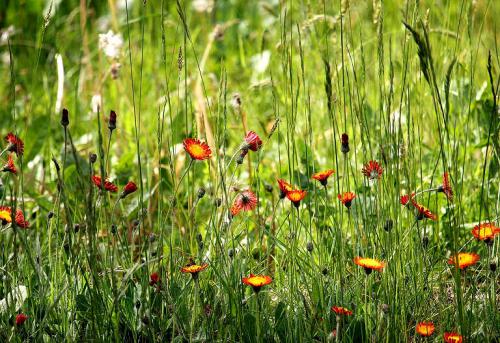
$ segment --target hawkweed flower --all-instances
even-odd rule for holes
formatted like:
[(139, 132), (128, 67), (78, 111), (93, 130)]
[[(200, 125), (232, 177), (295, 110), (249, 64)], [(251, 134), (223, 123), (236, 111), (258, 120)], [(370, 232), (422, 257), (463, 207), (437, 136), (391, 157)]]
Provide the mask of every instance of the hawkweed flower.
[(5, 172), (9, 172), (15, 175), (17, 175), (17, 169), (15, 165), (11, 154), (9, 154), (8, 157), (7, 163), (3, 166), (2, 171)]
[(9, 143), (9, 144), (6, 149), (7, 151), (11, 152), (16, 153), (17, 156), (22, 156), (24, 152), (24, 143), (19, 137), (15, 135), (11, 132), (9, 132), (5, 137), (5, 141)]
[(445, 332), (443, 338), (444, 338), (444, 342), (449, 343), (461, 343), (463, 342), (463, 338), (462, 335), (459, 334), (454, 332)]
[(434, 333), (435, 329), (435, 325), (431, 322), (419, 322), (416, 326), (416, 333), (418, 333), (420, 335), (425, 337), (430, 336)]
[(349, 144), (349, 138), (347, 134), (345, 133), (344, 132), (341, 136), (341, 149), (342, 153), (346, 154), (350, 151)]
[(244, 148), (250, 149), (251, 150), (255, 152), (259, 150), (261, 147), (263, 143), (259, 136), (253, 131), (248, 131), (245, 137), (245, 144)]
[(116, 127), (117, 115), (115, 111), (111, 110), (110, 112), (108, 124), (108, 128), (110, 131), (111, 132), (116, 129)]
[(474, 237), (478, 240), (483, 241), (487, 244), (492, 244), (494, 239), (496, 235), (500, 233), (500, 228), (495, 226), (493, 223), (483, 223), (478, 225), (477, 225), (473, 228), (472, 233)]
[(371, 160), (363, 166), (362, 171), (363, 174), (371, 180), (373, 180), (380, 179), (383, 173), (383, 169), (379, 164), (377, 161)]
[(307, 191), (303, 190), (298, 190), (294, 189), (286, 193), (286, 197), (291, 201), (296, 208), (299, 208), (300, 204), (300, 201), (304, 199), (307, 193)]
[(480, 256), (478, 254), (474, 253), (468, 253), (462, 252), (450, 257), (448, 260), (448, 264), (457, 266), (457, 267), (461, 269), (465, 269), (469, 267), (470, 266), (474, 265), (480, 260)]
[(349, 208), (351, 207), (353, 199), (357, 196), (352, 192), (346, 192), (342, 194), (338, 194), (338, 198), (346, 208), (350, 209)]
[(329, 170), (322, 171), (314, 174), (313, 173), (312, 178), (320, 182), (321, 184), (322, 185), (326, 187), (328, 178), (334, 173), (334, 170), (329, 169)]
[(134, 182), (130, 181), (125, 185), (125, 186), (120, 196), (120, 199), (122, 199), (126, 197), (128, 195), (134, 193), (138, 189), (136, 184)]
[[(104, 180), (104, 190), (114, 193), (115, 193), (118, 191), (118, 187), (114, 184), (107, 180)], [(100, 189), (103, 190), (102, 185), (102, 180), (100, 176), (93, 175), (92, 178), (93, 183)]]
[(152, 286), (158, 285), (160, 282), (160, 277), (158, 273), (157, 272), (153, 272), (150, 276), (150, 278), (149, 285)]
[(204, 270), (208, 267), (208, 264), (204, 263), (206, 264), (199, 265), (195, 264), (194, 261), (189, 262), (186, 266), (182, 267), (180, 271), (183, 273), (187, 273), (191, 274), (193, 279), (196, 280), (197, 280), (198, 276), (198, 273)]
[(186, 138), (188, 139), (184, 139), (183, 144), (185, 150), (190, 156), (194, 160), (205, 160), (211, 158), (211, 150), (209, 146), (204, 142), (199, 141), (201, 140), (190, 138)]
[(367, 275), (368, 275), (374, 270), (375, 270), (379, 271), (383, 269), (385, 265), (385, 263), (376, 259), (370, 258), (359, 257), (355, 257), (354, 259), (354, 263), (359, 266), (363, 267)]
[(231, 218), (232, 217), (234, 217), (238, 215), (241, 210), (241, 208), (235, 204), (233, 204), (230, 209)]
[(334, 306), (332, 306), (331, 309), (334, 312), (339, 316), (349, 316), (353, 314), (353, 311), (350, 310), (344, 307)]
[(0, 220), (2, 223), (2, 225), (5, 225), (12, 222), (12, 211), (10, 207), (4, 206), (0, 206)]
[(241, 211), (251, 211), (255, 209), (258, 203), (258, 200), (256, 196), (253, 192), (249, 190), (245, 190), (238, 194), (234, 201), (233, 206), (239, 208), (238, 212)]
[(15, 320), (16, 326), (20, 326), (24, 324), (28, 318), (28, 316), (23, 313), (20, 313), (16, 315)]
[(250, 276), (248, 277), (243, 277), (242, 280), (243, 284), (247, 285), (252, 287), (255, 293), (259, 293), (262, 287), (271, 283), (273, 279), (269, 276), (263, 275), (258, 275), (250, 274)]
[(293, 189), (293, 186), (287, 182), (282, 179), (278, 179), (277, 181), (279, 186), (280, 192), (280, 199), (282, 199), (286, 197), (287, 193)]
[(400, 198), (400, 203), (404, 206), (406, 206), (412, 200), (415, 195), (415, 193), (411, 193), (410, 195), (406, 194), (407, 195), (402, 195)]
[(65, 128), (69, 125), (69, 111), (65, 108), (63, 108), (61, 116), (61, 122), (60, 120), (61, 125)]
[(20, 209), (16, 209), (15, 220), (16, 225), (21, 228), (25, 229), (30, 227), (30, 225), (29, 221), (26, 220), (23, 213)]
[(437, 216), (430, 211), (429, 209), (422, 205), (415, 202), (413, 205), (417, 210), (417, 215), (416, 219), (419, 220), (421, 220), (427, 218), (432, 220), (435, 221), (437, 220)]
[(440, 192), (444, 193), (449, 201), (452, 202), (453, 200), (453, 192), (449, 179), (449, 175), (446, 171), (443, 175), (443, 184), (438, 187), (437, 191)]

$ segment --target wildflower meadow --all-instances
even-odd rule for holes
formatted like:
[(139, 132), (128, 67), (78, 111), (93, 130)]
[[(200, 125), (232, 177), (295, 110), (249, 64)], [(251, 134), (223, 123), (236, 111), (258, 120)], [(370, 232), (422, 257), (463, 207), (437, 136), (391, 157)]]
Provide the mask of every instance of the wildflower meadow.
[(491, 0), (255, 0), (4, 0), (0, 5), (0, 275), (0, 342), (500, 342), (500, 237), (500, 51), (500, 2)]

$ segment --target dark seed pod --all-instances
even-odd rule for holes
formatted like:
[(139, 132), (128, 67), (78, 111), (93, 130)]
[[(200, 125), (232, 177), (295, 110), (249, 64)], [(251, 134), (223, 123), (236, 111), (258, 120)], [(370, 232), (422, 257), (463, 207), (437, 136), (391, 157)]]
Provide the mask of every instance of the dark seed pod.
[(200, 188), (198, 191), (197, 195), (198, 199), (199, 199), (203, 198), (206, 192), (207, 191), (203, 188)]
[(203, 250), (204, 246), (204, 242), (203, 241), (199, 241), (201, 242), (198, 242), (198, 246), (199, 250)]
[(112, 224), (111, 227), (111, 232), (114, 236), (117, 232), (117, 226), (114, 224)]
[(237, 158), (236, 163), (238, 164), (242, 164), (244, 160), (244, 156), (241, 155)]
[(384, 225), (384, 229), (386, 232), (390, 232), (392, 230), (393, 226), (393, 220), (391, 219), (387, 219)]
[(54, 216), (54, 212), (50, 211), (49, 212), (47, 215), (47, 217), (49, 220), (53, 218)]
[(136, 309), (140, 309), (141, 305), (141, 303), (138, 299), (135, 304)]
[(341, 137), (341, 149), (342, 153), (346, 154), (350, 151), (349, 144), (349, 138), (347, 134), (345, 133), (343, 133)]
[(61, 120), (61, 122), (60, 122), (63, 127), (67, 127), (69, 124), (69, 113), (67, 109), (65, 107), (62, 111)]
[(328, 275), (328, 270), (326, 267), (322, 269), (322, 273), (324, 276)]
[(134, 228), (137, 228), (139, 226), (140, 222), (138, 219), (134, 219), (136, 220), (133, 220), (132, 224)]
[(199, 242), (201, 242), (203, 239), (202, 235), (200, 234), (202, 233), (197, 233), (196, 236), (196, 240)]
[(73, 228), (75, 233), (78, 233), (80, 229), (80, 224), (76, 223), (77, 224), (74, 224)]
[(265, 184), (265, 190), (270, 193), (272, 193), (273, 189), (272, 185), (268, 184)]
[(495, 272), (497, 268), (497, 264), (495, 262), (491, 262), (490, 265), (490, 270), (493, 272)]
[(108, 126), (109, 130), (112, 131), (115, 129), (116, 129), (116, 124), (117, 116), (115, 111), (111, 110), (110, 112)]
[(228, 256), (231, 258), (233, 258), (235, 253), (234, 251), (235, 250), (231, 248), (231, 249), (228, 250)]
[(97, 155), (94, 153), (90, 153), (89, 158), (90, 163), (92, 164), (96, 162), (97, 160)]
[(313, 251), (314, 247), (313, 243), (311, 242), (307, 242), (306, 247), (307, 250), (310, 254)]
[(222, 199), (220, 198), (216, 198), (214, 202), (214, 204), (216, 207), (220, 207), (222, 204)]

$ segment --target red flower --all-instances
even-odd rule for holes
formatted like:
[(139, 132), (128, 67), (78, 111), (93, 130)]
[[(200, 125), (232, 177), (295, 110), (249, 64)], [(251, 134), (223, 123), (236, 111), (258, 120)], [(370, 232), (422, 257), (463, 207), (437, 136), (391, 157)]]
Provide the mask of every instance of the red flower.
[(152, 286), (159, 284), (160, 280), (160, 277), (158, 273), (157, 272), (153, 272), (150, 276), (150, 279), (149, 284)]
[(19, 209), (16, 210), (15, 221), (17, 226), (21, 228), (29, 228), (30, 224), (25, 218), (23, 212)]
[(287, 182), (282, 179), (278, 179), (277, 181), (279, 186), (280, 192), (280, 199), (281, 199), (285, 198), (287, 193), (293, 189), (293, 186)]
[(382, 175), (383, 171), (382, 167), (380, 166), (378, 162), (372, 160), (365, 164), (362, 169), (362, 173), (366, 176), (371, 180), (380, 179)]
[(236, 214), (241, 210), (246, 211), (250, 211), (256, 208), (258, 201), (257, 197), (256, 196), (253, 192), (249, 190), (245, 190), (240, 193), (235, 199), (232, 207), (236, 207), (238, 209), (236, 213)]
[(353, 192), (346, 192), (342, 194), (338, 194), (338, 199), (348, 208), (350, 208), (352, 201), (356, 196)]
[(348, 316), (353, 314), (353, 311), (347, 309), (347, 308), (335, 306), (332, 306), (331, 309), (334, 312), (338, 315), (346, 315)]
[(184, 148), (186, 152), (190, 155), (192, 159), (197, 160), (205, 160), (211, 157), (211, 152), (210, 147), (204, 142), (199, 141), (201, 140), (190, 138), (188, 138), (183, 141)]
[(463, 342), (463, 338), (460, 334), (453, 332), (445, 332), (444, 335), (444, 341), (447, 343), (461, 343)]
[(17, 170), (16, 168), (11, 154), (9, 154), (7, 163), (4, 165), (2, 171), (5, 172), (9, 172), (15, 175), (17, 175)]
[(417, 214), (417, 220), (421, 220), (425, 218), (427, 218), (435, 221), (437, 220), (437, 216), (424, 206), (411, 199), (412, 201), (413, 206), (417, 209), (418, 213)]
[[(104, 189), (110, 192), (115, 193), (118, 191), (118, 187), (114, 184), (110, 182), (107, 180), (105, 180), (104, 183)], [(102, 190), (102, 180), (100, 176), (95, 176), (95, 174), (92, 178), (93, 183), (100, 189)]]
[(245, 137), (246, 147), (251, 150), (254, 151), (258, 151), (262, 145), (262, 141), (258, 135), (253, 131), (248, 131)]
[(138, 189), (136, 184), (134, 182), (130, 181), (125, 185), (125, 186), (120, 197), (120, 198), (124, 198), (128, 195), (135, 192)]
[(252, 286), (255, 292), (258, 293), (262, 287), (271, 283), (273, 279), (269, 276), (265, 275), (256, 275), (250, 274), (250, 276), (248, 277), (243, 277), (242, 280), (243, 284), (247, 285)]
[(312, 178), (319, 181), (323, 186), (326, 186), (327, 184), (327, 180), (334, 172), (335, 171), (330, 169), (328, 170), (319, 172), (312, 175)]
[(438, 192), (443, 192), (451, 203), (453, 200), (453, 191), (450, 184), (449, 180), (449, 176), (447, 172), (445, 172), (443, 176), (443, 181), (442, 185), (438, 188)]
[(20, 313), (16, 315), (15, 320), (16, 325), (19, 326), (23, 325), (24, 323), (28, 318), (28, 316), (23, 313)]
[(483, 223), (479, 225), (477, 225), (473, 228), (472, 233), (475, 238), (479, 240), (485, 241), (487, 243), (492, 243), (495, 236), (500, 233), (500, 228), (495, 226), (493, 223)]
[(11, 132), (10, 132), (6, 135), (5, 140), (10, 144), (7, 148), (7, 150), (11, 152), (15, 152), (17, 156), (22, 156), (24, 152), (24, 144), (22, 140)]
[(454, 256), (451, 256), (448, 260), (448, 264), (452, 264), (458, 266), (458, 268), (463, 269), (475, 264), (480, 260), (480, 256), (479, 255), (475, 253), (471, 253), (461, 252)]
[(431, 322), (419, 322), (416, 326), (416, 331), (419, 335), (424, 336), (430, 336), (434, 333), (435, 329), (435, 325)]
[(405, 206), (412, 200), (415, 194), (416, 193), (411, 193), (411, 195), (409, 195), (407, 194), (400, 197), (400, 203), (404, 206)]
[(300, 201), (304, 199), (307, 193), (305, 190), (291, 190), (286, 193), (286, 197), (291, 201), (296, 208), (298, 208), (300, 205)]

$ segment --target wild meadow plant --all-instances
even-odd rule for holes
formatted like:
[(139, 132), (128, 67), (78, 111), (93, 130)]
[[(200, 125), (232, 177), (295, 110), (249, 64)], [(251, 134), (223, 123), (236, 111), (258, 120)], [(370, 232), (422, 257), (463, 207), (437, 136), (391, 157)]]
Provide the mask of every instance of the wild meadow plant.
[(0, 341), (281, 342), (499, 342), (500, 336), (498, 256), (500, 225), (500, 160), (499, 61), (496, 20), (500, 15), (500, 6), (494, 1), (315, 1), (167, 0), (37, 1), (9, 2), (0, 6), (0, 86), (2, 147), (0, 151)]

